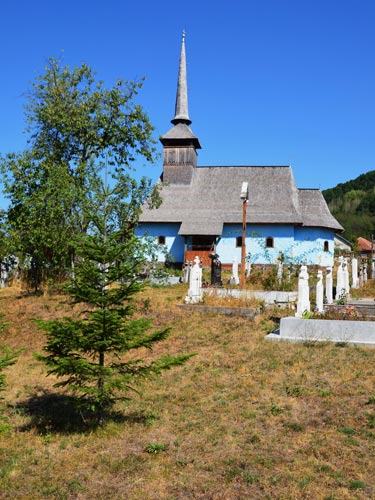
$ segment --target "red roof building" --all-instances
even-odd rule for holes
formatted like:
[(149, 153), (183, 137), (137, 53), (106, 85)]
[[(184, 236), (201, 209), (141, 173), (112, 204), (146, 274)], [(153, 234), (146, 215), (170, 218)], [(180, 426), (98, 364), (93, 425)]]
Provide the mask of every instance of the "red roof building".
[[(361, 255), (365, 256), (366, 255), (371, 255), (371, 251), (373, 250), (371, 241), (368, 240), (362, 237), (359, 237), (358, 239), (357, 237), (358, 249)], [(375, 252), (374, 250), (373, 257), (375, 257)]]

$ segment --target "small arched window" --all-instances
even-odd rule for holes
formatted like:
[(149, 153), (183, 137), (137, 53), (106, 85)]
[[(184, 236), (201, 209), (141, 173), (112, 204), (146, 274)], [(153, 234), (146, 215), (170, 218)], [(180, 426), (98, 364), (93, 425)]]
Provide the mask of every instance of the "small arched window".
[(328, 241), (324, 241), (324, 252), (329, 252), (329, 243)]
[(161, 245), (165, 245), (166, 243), (166, 237), (161, 235), (159, 236), (158, 237), (158, 244)]
[(265, 244), (266, 248), (274, 248), (274, 241), (273, 237), (267, 237), (265, 241)]

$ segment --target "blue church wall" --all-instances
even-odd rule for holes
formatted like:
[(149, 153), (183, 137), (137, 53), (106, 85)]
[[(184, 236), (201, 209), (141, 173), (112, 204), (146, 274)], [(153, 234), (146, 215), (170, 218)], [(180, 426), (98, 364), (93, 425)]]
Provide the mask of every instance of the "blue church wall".
[(315, 264), (326, 267), (327, 266), (333, 266), (334, 252), (334, 231), (326, 228), (295, 227), (295, 241), (293, 250), (294, 258), (297, 262), (301, 262), (305, 260), (307, 264)]
[[(287, 253), (289, 249), (293, 244), (294, 238), (294, 230), (293, 226), (283, 225), (278, 226), (274, 225), (247, 225), (246, 236), (246, 253), (251, 253), (251, 262), (254, 264), (274, 264), (280, 252)], [(241, 247), (236, 247), (236, 242), (237, 238), (242, 236), (242, 226), (238, 224), (225, 224), (223, 230), (222, 236), (216, 248), (222, 262), (227, 263), (231, 263), (235, 257), (239, 262), (241, 259)], [(273, 238), (273, 247), (268, 248), (266, 245), (266, 238)]]
[[(281, 251), (286, 263), (300, 264), (303, 260), (308, 264), (317, 264), (323, 266), (333, 266), (334, 233), (332, 230), (319, 228), (295, 227), (291, 225), (247, 225), (246, 238), (246, 253), (251, 253), (251, 263), (256, 264), (274, 264)], [(223, 263), (231, 263), (235, 257), (241, 261), (241, 247), (236, 247), (236, 239), (242, 236), (242, 226), (238, 224), (225, 224), (223, 234), (215, 249)], [(267, 238), (272, 238), (273, 247), (267, 247)], [(325, 241), (328, 248), (325, 252)]]
[[(298, 264), (304, 261), (309, 265), (316, 264), (322, 266), (333, 266), (334, 234), (333, 230), (322, 228), (313, 228), (288, 225), (273, 225), (247, 225), (246, 238), (246, 253), (251, 253), (251, 263), (256, 264), (274, 264), (280, 253), (284, 255), (284, 262)], [(157, 256), (158, 260), (162, 262), (165, 260), (165, 253), (173, 254), (175, 262), (184, 262), (184, 237), (178, 234), (180, 223), (141, 223), (136, 230), (136, 236), (148, 236), (156, 240), (162, 235), (165, 239), (165, 244), (160, 246), (160, 251)], [(232, 263), (234, 258), (241, 262), (241, 246), (236, 246), (237, 241), (242, 235), (242, 226), (238, 224), (225, 224), (222, 235), (217, 242), (216, 250), (222, 263)], [(266, 247), (267, 238), (272, 238), (273, 247)]]
[(180, 223), (159, 223), (155, 224), (149, 223), (143, 223), (138, 225), (135, 233), (137, 237), (147, 236), (155, 239), (155, 242), (161, 236), (165, 238), (165, 244), (160, 246), (160, 250), (157, 256), (158, 261), (163, 262), (165, 261), (165, 254), (169, 253), (173, 255), (176, 262), (184, 262), (184, 238), (178, 234)]

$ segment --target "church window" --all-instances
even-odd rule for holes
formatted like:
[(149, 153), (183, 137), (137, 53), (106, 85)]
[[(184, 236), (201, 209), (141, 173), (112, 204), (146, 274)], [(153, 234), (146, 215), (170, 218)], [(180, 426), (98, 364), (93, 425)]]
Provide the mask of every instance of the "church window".
[(324, 252), (329, 252), (329, 243), (328, 241), (324, 241)]
[(273, 248), (274, 246), (274, 241), (273, 237), (267, 237), (265, 241), (265, 244), (266, 248)]
[(166, 243), (166, 237), (161, 235), (159, 236), (158, 237), (158, 244), (161, 245), (165, 245)]
[(238, 236), (237, 238), (236, 236), (236, 246), (237, 248), (242, 247), (242, 236)]

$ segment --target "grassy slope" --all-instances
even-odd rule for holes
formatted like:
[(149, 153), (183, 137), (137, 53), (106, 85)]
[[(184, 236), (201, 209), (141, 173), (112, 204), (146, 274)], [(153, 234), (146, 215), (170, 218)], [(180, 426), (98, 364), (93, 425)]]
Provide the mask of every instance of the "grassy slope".
[[(11, 323), (3, 336), (3, 342), (12, 347), (21, 346), (26, 348), (16, 365), (7, 369), (8, 389), (4, 395), (7, 406), (6, 413), (14, 429), (0, 434), (0, 499), (120, 499), (143, 500), (201, 499), (205, 500), (282, 499), (375, 499), (375, 350), (331, 345), (299, 345), (272, 343), (263, 339), (270, 322), (263, 318), (252, 324), (243, 319), (186, 312), (177, 307), (185, 294), (184, 285), (169, 289), (146, 290), (139, 298), (139, 310), (155, 318), (155, 325), (172, 325), (171, 338), (157, 347), (155, 354), (189, 352), (198, 353), (186, 365), (168, 372), (145, 386), (142, 393), (122, 408), (123, 416), (108, 422), (103, 429), (95, 432), (76, 428), (68, 406), (62, 410), (50, 394), (54, 380), (45, 377), (44, 368), (33, 360), (32, 353), (41, 350), (44, 335), (29, 321), (30, 317), (52, 317), (66, 314), (70, 306), (45, 297), (19, 297), (16, 292), (0, 291), (0, 309)], [(144, 450), (149, 444), (166, 446), (167, 450), (149, 454)]]

